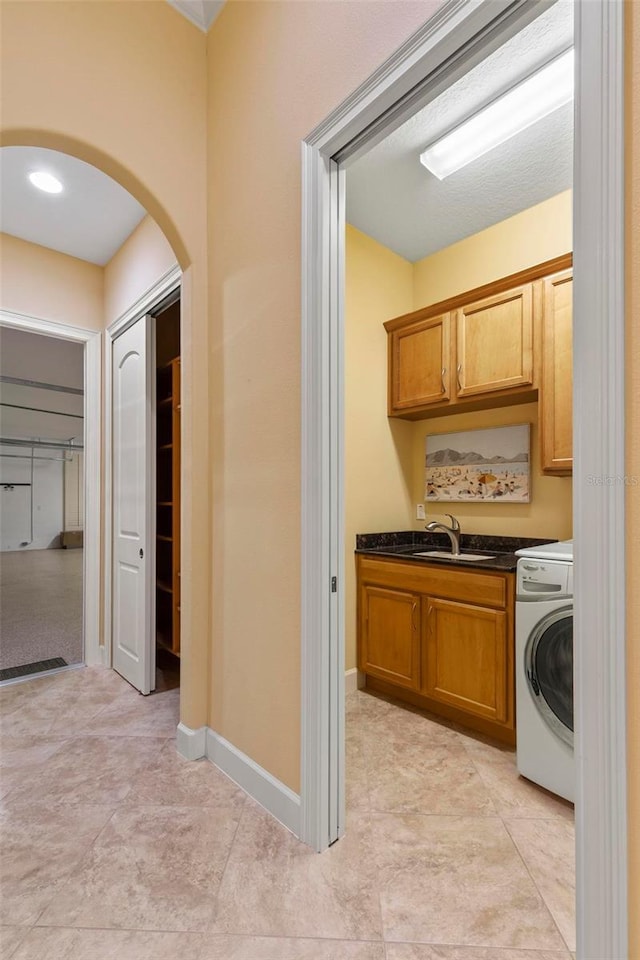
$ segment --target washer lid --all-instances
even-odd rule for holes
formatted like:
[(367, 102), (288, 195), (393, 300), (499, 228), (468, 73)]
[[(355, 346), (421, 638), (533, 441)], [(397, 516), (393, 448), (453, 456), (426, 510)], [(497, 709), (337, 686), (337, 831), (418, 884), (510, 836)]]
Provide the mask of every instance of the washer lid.
[(516, 551), (516, 555), (520, 557), (527, 557), (537, 559), (573, 561), (573, 540), (554, 542), (533, 547), (525, 548)]

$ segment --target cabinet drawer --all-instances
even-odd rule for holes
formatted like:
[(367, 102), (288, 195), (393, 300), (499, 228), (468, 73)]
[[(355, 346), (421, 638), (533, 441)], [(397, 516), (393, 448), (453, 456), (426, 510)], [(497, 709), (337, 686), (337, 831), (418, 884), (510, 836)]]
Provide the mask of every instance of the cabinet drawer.
[(507, 578), (514, 575), (495, 572), (482, 572), (450, 566), (396, 560), (390, 559), (380, 560), (364, 555), (358, 555), (358, 563), (359, 575), (362, 582), (374, 583), (425, 595), (458, 600), (498, 608), (506, 608), (508, 595)]

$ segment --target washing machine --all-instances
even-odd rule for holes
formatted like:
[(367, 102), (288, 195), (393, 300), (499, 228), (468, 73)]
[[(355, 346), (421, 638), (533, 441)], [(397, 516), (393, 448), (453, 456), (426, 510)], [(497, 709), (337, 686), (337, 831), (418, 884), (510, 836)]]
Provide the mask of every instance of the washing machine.
[(572, 802), (575, 794), (575, 772), (573, 739), (573, 541), (562, 541), (518, 551), (515, 629), (516, 682), (517, 766), (523, 776)]

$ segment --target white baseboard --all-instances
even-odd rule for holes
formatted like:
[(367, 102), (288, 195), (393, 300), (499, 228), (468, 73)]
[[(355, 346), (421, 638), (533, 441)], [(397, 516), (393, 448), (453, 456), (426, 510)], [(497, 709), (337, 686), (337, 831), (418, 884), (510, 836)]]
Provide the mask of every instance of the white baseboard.
[(296, 836), (300, 837), (300, 797), (284, 784), (210, 728), (206, 728), (206, 756), (230, 778)]
[(352, 693), (364, 688), (366, 679), (365, 674), (355, 668), (345, 671), (345, 695)]
[(179, 754), (186, 759), (191, 760), (196, 760), (206, 756), (206, 733), (208, 728), (204, 726), (195, 730), (188, 727), (184, 723), (179, 723), (177, 729), (177, 749)]

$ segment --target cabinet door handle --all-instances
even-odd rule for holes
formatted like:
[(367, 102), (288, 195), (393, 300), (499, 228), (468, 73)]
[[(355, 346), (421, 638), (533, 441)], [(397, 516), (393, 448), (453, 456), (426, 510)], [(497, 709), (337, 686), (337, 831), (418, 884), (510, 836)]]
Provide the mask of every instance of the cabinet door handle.
[(415, 600), (412, 605), (411, 618), (412, 625), (412, 629), (414, 632), (417, 631), (417, 626), (415, 616), (417, 604)]
[(443, 367), (441, 373), (441, 390), (442, 394), (445, 394), (446, 392), (445, 378), (446, 372), (446, 367)]
[(462, 390), (463, 388), (461, 381), (462, 366), (461, 362), (457, 367), (457, 380), (458, 390)]

